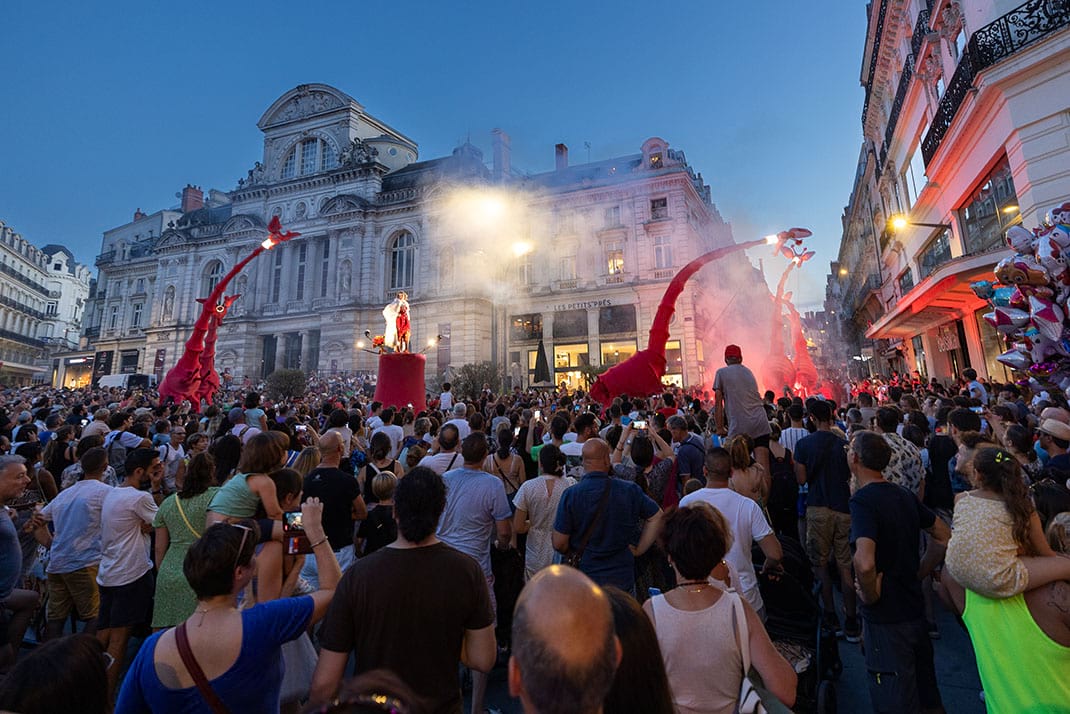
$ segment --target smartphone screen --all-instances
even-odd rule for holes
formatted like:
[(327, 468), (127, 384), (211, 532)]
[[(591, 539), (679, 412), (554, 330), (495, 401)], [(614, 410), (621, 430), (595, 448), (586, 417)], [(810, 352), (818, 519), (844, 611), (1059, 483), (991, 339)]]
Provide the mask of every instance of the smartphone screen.
[(311, 543), (303, 531), (302, 514), (300, 511), (284, 512), (283, 528), (285, 545), (287, 554), (293, 555), (302, 554), (308, 554), (312, 552)]

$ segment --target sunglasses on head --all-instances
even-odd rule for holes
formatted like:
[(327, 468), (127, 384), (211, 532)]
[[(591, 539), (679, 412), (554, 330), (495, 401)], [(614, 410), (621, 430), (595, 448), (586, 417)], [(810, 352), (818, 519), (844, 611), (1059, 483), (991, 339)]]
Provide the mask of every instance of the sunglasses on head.
[(248, 538), (252, 532), (252, 528), (243, 524), (235, 523), (231, 523), (230, 526), (241, 529), (243, 531), (241, 541), (236, 556), (233, 569), (239, 568), (239, 562), (244, 551), (244, 547)]

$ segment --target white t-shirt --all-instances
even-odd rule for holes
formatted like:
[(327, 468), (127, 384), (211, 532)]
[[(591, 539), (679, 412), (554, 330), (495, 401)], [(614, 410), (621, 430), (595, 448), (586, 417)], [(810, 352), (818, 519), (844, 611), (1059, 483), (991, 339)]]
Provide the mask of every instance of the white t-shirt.
[(149, 556), (150, 540), (149, 535), (141, 531), (142, 523), (151, 524), (158, 509), (149, 493), (129, 486), (123, 486), (111, 490), (105, 497), (101, 511), (102, 529), (102, 554), (97, 580), (99, 586), (116, 587), (132, 583), (141, 577), (153, 567)]
[(232, 429), (230, 433), (235, 436), (241, 439), (243, 445), (247, 444), (251, 438), (261, 433), (259, 428), (245, 424), (237, 424)]
[(404, 439), (404, 431), (402, 427), (394, 424), (385, 426), (381, 426), (372, 432), (372, 436), (380, 432), (386, 434), (389, 438), (391, 442), (391, 450), (390, 455), (392, 459), (398, 458), (401, 443)]
[(809, 435), (811, 433), (803, 427), (788, 427), (782, 431), (779, 442), (782, 446), (794, 452), (796, 445), (800, 439)]
[(471, 434), (471, 428), (466, 419), (460, 418), (455, 418), (446, 422), (443, 426), (448, 425), (454, 425), (458, 430), (460, 439), (462, 440)]
[(442, 476), (446, 471), (463, 466), (463, 459), (459, 452), (440, 452), (440, 453), (423, 457), (417, 466), (429, 468)]
[(453, 396), (451, 392), (445, 391), (440, 394), (440, 403), (439, 408), (444, 411), (452, 410), (453, 404)]
[(565, 475), (578, 480), (583, 477), (582, 455), (583, 443), (576, 441), (566, 441), (560, 448), (561, 454), (566, 457)]
[(367, 419), (367, 427), (373, 431), (383, 426), (383, 421), (378, 415), (374, 415)]
[(756, 575), (751, 558), (752, 543), (759, 541), (773, 533), (761, 509), (756, 502), (728, 488), (703, 488), (684, 497), (680, 502), (680, 507), (685, 507), (700, 501), (710, 504), (724, 516), (732, 532), (734, 542), (724, 559), (738, 572), (742, 594), (756, 611), (764, 605), (759, 589)]

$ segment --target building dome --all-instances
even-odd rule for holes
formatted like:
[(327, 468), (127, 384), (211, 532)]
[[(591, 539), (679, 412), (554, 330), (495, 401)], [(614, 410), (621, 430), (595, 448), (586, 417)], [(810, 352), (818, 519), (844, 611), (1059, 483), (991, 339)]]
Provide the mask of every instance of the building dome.
[(418, 156), (418, 152), (415, 146), (390, 135), (383, 134), (375, 138), (365, 139), (365, 145), (378, 150), (377, 161), (389, 167), (391, 171), (399, 169), (415, 162)]

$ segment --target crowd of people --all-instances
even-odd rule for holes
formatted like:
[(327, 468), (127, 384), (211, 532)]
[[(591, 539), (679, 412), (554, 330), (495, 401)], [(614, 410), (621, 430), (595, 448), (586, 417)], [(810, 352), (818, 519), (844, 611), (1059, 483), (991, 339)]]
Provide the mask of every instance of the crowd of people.
[(221, 711), (462, 712), (467, 689), (472, 713), (485, 711), (488, 673), (506, 667), (509, 690), (525, 712), (735, 712), (759, 697), (772, 712), (804, 698), (798, 652), (769, 625), (779, 614), (766, 589), (788, 578), (813, 579), (824, 631), (864, 647), (871, 704), (879, 712), (942, 711), (932, 640), (940, 636), (933, 608), (949, 607), (970, 633), (989, 711), (1058, 711), (1070, 704), (1070, 409), (1060, 393), (1023, 394), (1016, 385), (984, 383), (969, 369), (951, 390), (908, 380), (852, 395), (849, 403), (762, 394), (738, 347), (730, 347), (710, 391), (672, 389), (652, 397), (621, 396), (607, 406), (566, 390), (454, 393), (449, 383), (427, 397), (427, 410), (380, 403), (344, 382), (317, 381), (298, 399), (266, 400), (248, 384), (205, 405), (163, 403), (150, 391), (32, 389), (0, 394), (0, 499), (9, 517), (0, 519), (0, 709), (24, 713), (59, 711), (76, 698), (84, 712)]

